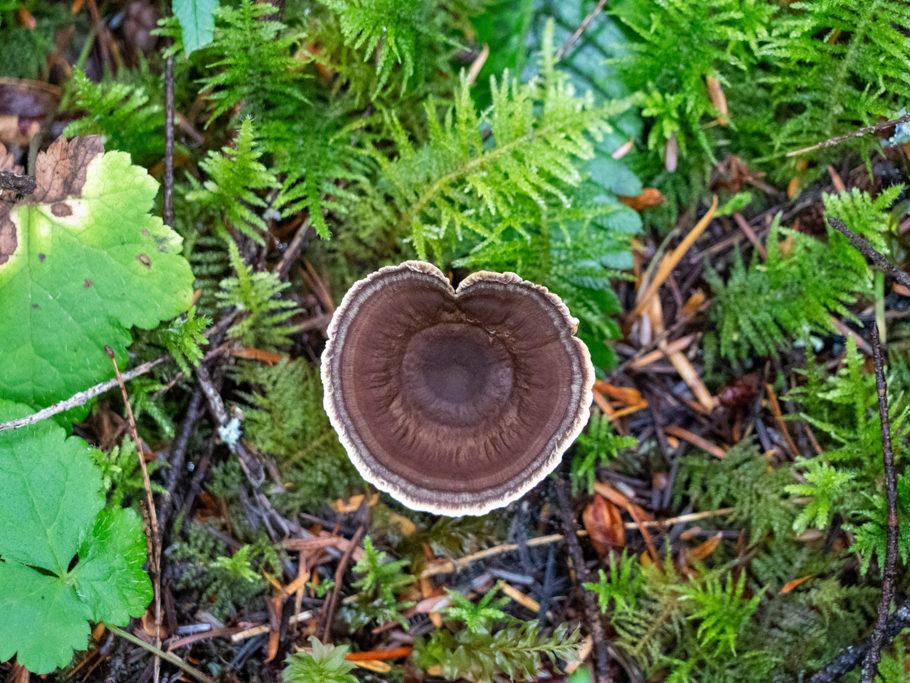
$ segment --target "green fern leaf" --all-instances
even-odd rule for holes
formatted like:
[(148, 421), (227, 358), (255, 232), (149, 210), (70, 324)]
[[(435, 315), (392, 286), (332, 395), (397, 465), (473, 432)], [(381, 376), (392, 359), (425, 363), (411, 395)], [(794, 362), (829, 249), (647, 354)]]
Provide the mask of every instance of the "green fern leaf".
[(201, 207), (221, 211), (227, 223), (263, 245), (262, 233), (268, 228), (262, 217), (249, 207), (265, 208), (269, 205), (256, 191), (280, 186), (273, 174), (259, 161), (262, 151), (258, 144), (251, 119), (245, 118), (241, 124), (234, 147), (226, 146), (219, 152), (210, 152), (199, 165), (211, 178), (200, 184), (190, 176), (190, 182), (194, 189), (187, 193), (187, 201), (198, 202)]

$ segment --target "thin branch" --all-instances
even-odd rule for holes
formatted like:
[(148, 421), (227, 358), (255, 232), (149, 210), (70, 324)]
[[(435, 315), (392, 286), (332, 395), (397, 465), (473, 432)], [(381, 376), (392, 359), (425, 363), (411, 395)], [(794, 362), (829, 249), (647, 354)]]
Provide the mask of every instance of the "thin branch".
[[(116, 378), (101, 383), (30, 415), (5, 422), (0, 423), (0, 432), (11, 429), (16, 429), (31, 425), (60, 413), (85, 404), (100, 395), (118, 386)], [(173, 358), (169, 353), (154, 360), (141, 364), (132, 370), (122, 373), (122, 379), (126, 382), (148, 373), (160, 364)], [(239, 312), (235, 309), (205, 333), (209, 339), (216, 338), (236, 317)], [(224, 346), (219, 346), (207, 352), (201, 362), (206, 362), (222, 353), (226, 350)]]
[(322, 643), (329, 642), (333, 617), (337, 606), (338, 598), (344, 574), (349, 563), (354, 549), (359, 546), (361, 540), (365, 533), (365, 527), (362, 523), (355, 532), (336, 569), (334, 579), (334, 583), (330, 597), (326, 602), (318, 620), (324, 623)]
[(265, 475), (261, 464), (247, 452), (240, 440), (240, 425), (239, 420), (229, 418), (222, 398), (215, 386), (211, 376), (204, 364), (200, 363), (196, 370), (196, 375), (199, 385), (206, 397), (209, 408), (217, 424), (217, 431), (220, 438), (228, 447), (231, 452), (236, 454), (247, 479), (258, 489), (264, 480)]
[[(809, 683), (832, 683), (838, 680), (855, 667), (866, 652), (870, 646), (871, 637), (859, 643), (843, 648), (836, 658), (809, 679)], [(887, 621), (886, 640), (890, 643), (910, 622), (910, 600), (906, 600), (891, 614)]]
[(229, 419), (221, 396), (215, 386), (211, 376), (204, 363), (200, 363), (196, 370), (197, 381), (205, 396), (211, 413), (217, 424), (217, 433), (221, 439), (236, 456), (247, 479), (253, 488), (254, 499), (259, 507), (263, 522), (274, 541), (279, 537), (270, 524), (270, 520), (279, 526), (279, 531), (285, 536), (304, 533), (302, 529), (295, 521), (284, 518), (275, 509), (269, 500), (261, 491), (261, 485), (265, 477), (262, 465), (251, 455), (240, 438), (240, 421)]
[[(594, 653), (595, 679), (596, 683), (611, 683), (612, 679), (609, 670), (609, 661), (606, 638), (600, 612), (591, 591), (582, 590), (583, 603), (586, 620), (593, 641)], [(564, 533), (567, 542), (571, 564), (574, 568), (576, 585), (589, 579), (577, 535), (575, 518), (571, 510), (567, 485), (564, 478), (559, 477), (554, 483)]]
[[(105, 346), (105, 351), (111, 360), (124, 403), (131, 433), (142, 473), (146, 497), (145, 505), (146, 529), (148, 545), (149, 568), (152, 580), (154, 592), (155, 648), (161, 648), (161, 604), (160, 535), (154, 499), (149, 475), (145, 460), (143, 447), (138, 431), (124, 381), (119, 369), (113, 349), (109, 346)], [(160, 658), (156, 653), (153, 662), (153, 682), (158, 683), (160, 679)]]
[(310, 223), (306, 219), (298, 228), (292, 240), (288, 246), (274, 270), (282, 280), (287, 278), (290, 268), (300, 255), (309, 240), (309, 234)]
[(867, 240), (852, 231), (838, 218), (827, 216), (829, 223), (839, 232), (844, 235), (857, 250), (879, 270), (892, 277), (902, 285), (910, 289), (910, 276), (895, 266), (883, 255), (872, 247)]
[(166, 108), (164, 193), (164, 223), (170, 227), (174, 226), (173, 192), (174, 184), (174, 80), (173, 55), (166, 57), (165, 72), (165, 102)]
[[(463, 570), (471, 563), (491, 557), (519, 550), (520, 546), (516, 543), (509, 543), (495, 546), (455, 559), (434, 561), (420, 573), (419, 578), (425, 578), (437, 575), (454, 573)], [(736, 510), (735, 506), (713, 510), (709, 510), (686, 514), (661, 520), (644, 520), (639, 523), (633, 522), (627, 522), (623, 524), (625, 529), (638, 530), (644, 527), (667, 527), (682, 523), (728, 514)], [(565, 539), (564, 534), (551, 534), (529, 539), (526, 543), (527, 548), (551, 544)], [(587, 531), (579, 528), (576, 532), (577, 537), (584, 537), (588, 535)]]
[(886, 542), (886, 549), (883, 567), (882, 592), (878, 610), (878, 616), (871, 638), (868, 652), (863, 665), (861, 680), (865, 683), (871, 683), (876, 675), (882, 649), (886, 636), (887, 621), (893, 594), (898, 546), (898, 522), (896, 510), (897, 493), (896, 488), (896, 478), (891, 440), (891, 431), (888, 412), (887, 389), (883, 366), (883, 357), (877, 324), (872, 323), (871, 336), (881, 428), (887, 509)]
[[(76, 407), (81, 406), (100, 395), (118, 386), (118, 379), (112, 379), (96, 385), (86, 390), (75, 394), (69, 398), (41, 410), (28, 416), (0, 423), (0, 431), (25, 427)], [(126, 382), (147, 373), (160, 364), (170, 359), (171, 355), (166, 355), (154, 360), (144, 363), (129, 371), (122, 374), (122, 380)]]
[(860, 128), (848, 134), (834, 137), (805, 148), (789, 152), (785, 155), (789, 157), (795, 156), (823, 148), (835, 146), (847, 140), (864, 136), (870, 134), (874, 134), (884, 129), (903, 123), (910, 122), (910, 113), (898, 118), (878, 123), (873, 125)]
[(710, 223), (716, 212), (719, 198), (715, 195), (708, 210), (671, 253), (667, 255), (661, 260), (651, 281), (640, 291), (636, 305), (628, 316), (629, 320), (633, 320), (646, 309), (651, 299), (657, 292), (659, 288), (672, 272), (684, 255)]
[(579, 26), (569, 39), (561, 46), (555, 57), (555, 62), (561, 60), (565, 55), (579, 39), (587, 29), (591, 23), (603, 10), (607, 0), (600, 0), (595, 7), (583, 20)]
[(161, 528), (166, 528), (175, 504), (174, 493), (177, 487), (178, 480), (184, 473), (184, 466), (186, 451), (197, 422), (201, 416), (202, 394), (201, 388), (196, 388), (191, 396), (183, 423), (177, 437), (171, 445), (168, 461), (170, 465), (167, 472), (165, 486), (166, 494), (161, 501), (161, 508), (159, 514), (159, 524)]
[(155, 654), (155, 655), (179, 668), (203, 683), (216, 683), (215, 680), (209, 677), (202, 672), (187, 663), (172, 653), (164, 651), (144, 641), (130, 633), (118, 627), (108, 624), (104, 625), (114, 634), (126, 640)]

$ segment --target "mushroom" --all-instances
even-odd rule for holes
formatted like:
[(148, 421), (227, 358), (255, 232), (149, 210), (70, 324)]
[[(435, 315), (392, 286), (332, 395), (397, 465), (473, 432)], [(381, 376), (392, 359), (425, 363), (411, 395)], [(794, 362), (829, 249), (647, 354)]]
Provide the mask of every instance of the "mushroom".
[(578, 323), (561, 300), (544, 287), (521, 279), (514, 273), (477, 272), (463, 280), (456, 291), (438, 268), (426, 262), (408, 261), (396, 266), (385, 267), (352, 285), (331, 320), (321, 366), (325, 408), (351, 460), (365, 479), (411, 508), (446, 515), (481, 515), (518, 499), (551, 472), (588, 421), (594, 375), (587, 346), (573, 335)]

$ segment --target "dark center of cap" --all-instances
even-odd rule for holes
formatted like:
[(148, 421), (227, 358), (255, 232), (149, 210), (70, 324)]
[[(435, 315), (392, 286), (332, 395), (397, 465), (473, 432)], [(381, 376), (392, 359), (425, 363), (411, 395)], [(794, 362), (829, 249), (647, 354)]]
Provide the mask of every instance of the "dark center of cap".
[(415, 334), (408, 343), (402, 362), (402, 379), (401, 390), (405, 404), (428, 421), (455, 426), (465, 426), (484, 422), (499, 412), (511, 395), (513, 384), (512, 360), (504, 344), (495, 336), (495, 332), (467, 323), (440, 323), (426, 328)]

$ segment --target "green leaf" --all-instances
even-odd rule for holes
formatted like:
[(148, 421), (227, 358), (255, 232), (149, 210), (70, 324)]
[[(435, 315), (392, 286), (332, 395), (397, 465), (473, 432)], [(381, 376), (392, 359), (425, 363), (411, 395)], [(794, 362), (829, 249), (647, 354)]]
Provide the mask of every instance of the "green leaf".
[[(100, 494), (101, 475), (90, 459), (91, 449), (81, 438), (66, 438), (65, 431), (51, 421), (44, 421), (20, 430), (0, 432), (0, 552), (0, 556), (8, 563), (13, 561), (41, 568), (59, 574), (64, 574), (79, 546), (79, 538), (104, 505)], [(20, 415), (28, 414), (28, 410), (18, 406)]]
[[(90, 447), (79, 437), (67, 437), (64, 430), (49, 420), (16, 430), (0, 432), (0, 615), (0, 661), (17, 654), (19, 663), (35, 673), (46, 673), (71, 661), (73, 649), (86, 648), (89, 630), (88, 620), (125, 624), (131, 616), (141, 615), (151, 598), (151, 584), (141, 568), (146, 556), (140, 522), (132, 511), (120, 509), (102, 510), (101, 474), (92, 462)], [(31, 411), (25, 406), (0, 400), (0, 420), (19, 417)]]
[(181, 26), (184, 49), (187, 56), (194, 51), (212, 42), (214, 31), (214, 14), (219, 5), (218, 0), (173, 0), (173, 11)]
[(598, 596), (598, 604), (601, 611), (606, 613), (612, 599), (614, 612), (622, 612), (631, 613), (635, 608), (636, 600), (644, 594), (646, 587), (646, 579), (635, 556), (628, 556), (625, 548), (618, 558), (614, 555), (609, 556), (610, 572), (608, 577), (602, 568), (598, 570), (599, 578), (597, 583), (590, 582), (583, 584), (584, 588), (592, 591)]
[(323, 644), (314, 636), (309, 637), (312, 648), (312, 654), (301, 652), (294, 653), (286, 659), (287, 666), (282, 673), (282, 680), (288, 683), (308, 683), (318, 681), (322, 683), (356, 683), (357, 678), (348, 672), (354, 668), (354, 664), (345, 660), (350, 645), (335, 646), (331, 644)]
[(835, 511), (839, 509), (846, 488), (855, 476), (850, 472), (836, 469), (820, 457), (811, 459), (797, 458), (796, 465), (805, 466), (806, 470), (803, 475), (807, 483), (786, 485), (785, 490), (795, 497), (810, 497), (809, 501), (794, 522), (793, 529), (799, 534), (806, 530), (810, 525), (823, 530), (828, 526)]
[(87, 620), (89, 613), (87, 606), (79, 600), (72, 588), (61, 581), (59, 577), (43, 575), (30, 568), (10, 562), (1, 562), (0, 567), (0, 611), (5, 616), (0, 622), (0, 659), (6, 660), (17, 654), (18, 662), (34, 673), (47, 673), (70, 662), (74, 649), (85, 649), (90, 631)]
[(130, 510), (120, 508), (101, 512), (97, 517), (93, 527), (81, 544), (79, 550), (79, 561), (70, 575), (74, 583), (76, 593), (91, 609), (91, 620), (120, 624), (128, 623), (130, 616), (141, 616), (152, 597), (151, 586), (148, 576), (140, 569), (146, 558), (146, 546), (142, 530), (141, 520)]
[(490, 633), (491, 625), (496, 621), (507, 622), (515, 619), (501, 610), (511, 599), (507, 596), (502, 596), (494, 600), (499, 592), (500, 586), (496, 585), (493, 589), (487, 592), (476, 605), (458, 591), (447, 589), (452, 604), (443, 611), (448, 619), (455, 619), (463, 621), (468, 630), (475, 633)]
[(0, 203), (0, 320), (4, 320), (4, 333), (0, 339), (0, 357), (5, 358), (0, 374), (0, 397), (34, 406), (45, 406), (110, 377), (114, 371), (103, 347), (112, 346), (119, 362), (124, 362), (132, 325), (148, 329), (190, 307), (193, 277), (187, 261), (179, 254), (181, 238), (156, 217), (149, 215), (158, 185), (142, 168), (131, 165), (128, 153), (104, 152), (100, 136), (91, 136), (68, 141), (60, 137), (36, 162), (37, 191), (16, 204)]

